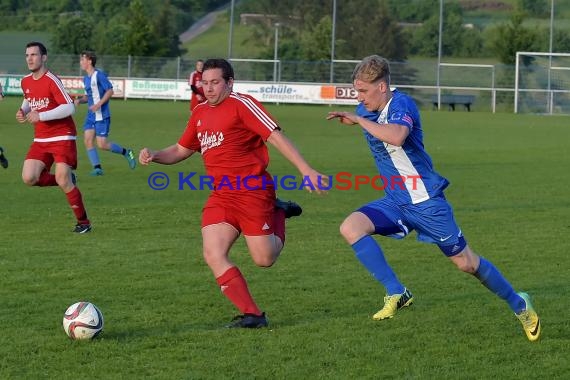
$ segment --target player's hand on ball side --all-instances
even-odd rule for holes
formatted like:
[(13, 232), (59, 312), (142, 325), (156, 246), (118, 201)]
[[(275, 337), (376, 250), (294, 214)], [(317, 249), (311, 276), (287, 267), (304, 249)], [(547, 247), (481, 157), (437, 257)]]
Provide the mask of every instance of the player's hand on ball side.
[(154, 156), (154, 152), (148, 148), (144, 148), (140, 151), (139, 156), (139, 161), (142, 165), (146, 165), (150, 164), (153, 160)]

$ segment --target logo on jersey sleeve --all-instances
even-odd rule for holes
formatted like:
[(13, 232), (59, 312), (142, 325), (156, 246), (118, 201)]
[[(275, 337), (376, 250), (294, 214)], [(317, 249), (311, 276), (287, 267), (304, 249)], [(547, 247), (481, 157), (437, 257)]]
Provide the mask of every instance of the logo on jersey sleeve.
[(198, 132), (197, 136), (201, 144), (201, 153), (203, 154), (209, 149), (217, 147), (221, 145), (224, 140), (223, 132), (219, 131), (220, 132), (205, 131), (207, 132)]
[(404, 123), (411, 128), (414, 124), (413, 119), (411, 116), (405, 113), (401, 112), (396, 112), (398, 113), (393, 114), (390, 120), (394, 122), (399, 121), (403, 122)]

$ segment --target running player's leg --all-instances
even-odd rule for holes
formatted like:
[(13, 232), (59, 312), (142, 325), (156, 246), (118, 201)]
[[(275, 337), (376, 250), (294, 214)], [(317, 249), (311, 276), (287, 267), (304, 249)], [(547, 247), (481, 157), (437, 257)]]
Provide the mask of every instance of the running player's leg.
[(53, 156), (46, 151), (47, 144), (33, 142), (26, 156), (22, 170), (22, 179), (25, 184), (29, 186), (38, 186), (42, 187), (47, 186), (57, 186), (55, 175), (50, 172), (53, 162)]
[(236, 218), (224, 201), (216, 196), (211, 196), (203, 209), (202, 222), (203, 254), (205, 261), (210, 268), (220, 289), (226, 298), (242, 313), (237, 317), (227, 327), (238, 327), (253, 328), (267, 326), (267, 320), (254, 301), (244, 277), (239, 269), (229, 258), (229, 250), (240, 235), (239, 224)]
[(95, 133), (96, 133), (94, 124), (86, 121), (84, 125), (84, 144), (86, 148), (87, 154), (93, 169), (90, 173), (90, 175), (95, 176), (99, 176), (103, 175), (103, 171), (99, 157), (97, 149), (95, 145)]
[(404, 218), (397, 206), (387, 199), (381, 199), (367, 204), (351, 214), (344, 220), (340, 228), (341, 234), (351, 246), (357, 258), (373, 277), (385, 287), (386, 291), (383, 308), (374, 315), (372, 319), (379, 320), (392, 318), (398, 310), (413, 303), (413, 296), (398, 279), (395, 273), (387, 262), (380, 246), (371, 235), (376, 234), (401, 239), (411, 231), (403, 222)]
[(55, 175), (57, 183), (65, 194), (68, 202), (77, 220), (77, 222), (73, 232), (80, 233), (85, 233), (91, 231), (91, 225), (83, 202), (82, 195), (79, 189), (75, 184), (73, 178), (72, 170), (77, 167), (77, 150), (75, 141), (61, 141), (56, 144), (52, 150), (55, 163)]
[(512, 286), (496, 267), (488, 260), (476, 254), (469, 246), (455, 220), (452, 207), (444, 198), (435, 198), (427, 201), (416, 207), (422, 216), (417, 218), (412, 216), (407, 216), (413, 222), (418, 232), (418, 239), (437, 244), (441, 251), (455, 264), (457, 268), (476, 277), (488, 289), (506, 302), (522, 323), (528, 338), (532, 340), (537, 340), (540, 333), (540, 322), (526, 294), (517, 294)]
[(113, 153), (123, 155), (128, 162), (130, 168), (133, 169), (136, 167), (136, 161), (132, 149), (126, 148), (119, 144), (115, 142), (109, 141), (108, 138), (110, 131), (110, 117), (101, 121), (96, 121), (95, 126), (97, 144), (100, 149), (109, 151)]

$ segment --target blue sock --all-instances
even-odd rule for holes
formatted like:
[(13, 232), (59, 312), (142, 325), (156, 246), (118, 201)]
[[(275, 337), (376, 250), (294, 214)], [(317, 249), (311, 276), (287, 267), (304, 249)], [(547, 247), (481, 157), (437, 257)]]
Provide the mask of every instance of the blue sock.
[(97, 149), (96, 148), (92, 148), (87, 150), (88, 157), (93, 167), (97, 166), (95, 165), (100, 165), (100, 162)]
[(480, 266), (474, 274), (481, 282), (486, 287), (491, 291), (507, 302), (514, 313), (518, 314), (526, 308), (526, 303), (514, 290), (511, 285), (502, 275), (499, 271), (493, 264), (482, 257), (480, 257)]
[(376, 279), (385, 286), (387, 295), (401, 294), (405, 292), (405, 287), (399, 282), (395, 274), (386, 261), (381, 248), (371, 235), (367, 235), (356, 242), (352, 246), (357, 258), (372, 275)]
[(123, 154), (123, 147), (113, 142), (110, 144), (110, 148), (111, 152), (118, 154)]

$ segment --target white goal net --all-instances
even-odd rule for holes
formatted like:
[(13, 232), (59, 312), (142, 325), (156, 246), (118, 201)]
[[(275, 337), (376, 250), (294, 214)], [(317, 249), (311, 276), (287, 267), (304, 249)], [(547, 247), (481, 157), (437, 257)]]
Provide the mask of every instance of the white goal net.
[(516, 67), (514, 109), (514, 113), (559, 114), (570, 114), (570, 53), (520, 52), (516, 53)]

